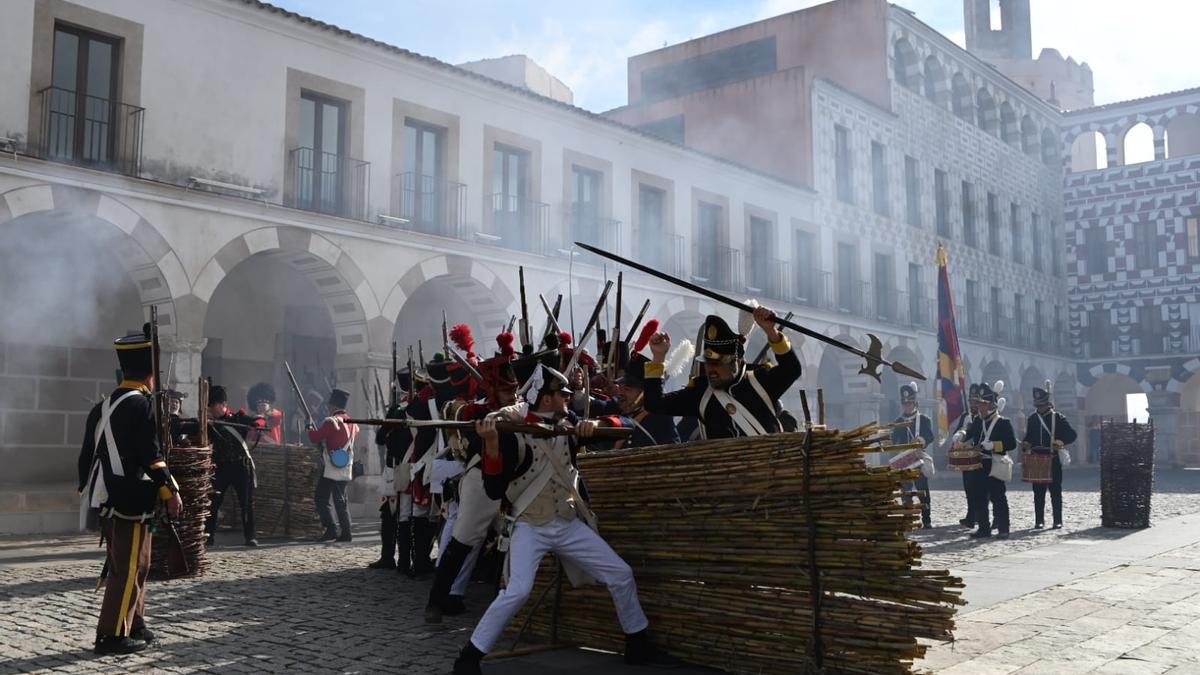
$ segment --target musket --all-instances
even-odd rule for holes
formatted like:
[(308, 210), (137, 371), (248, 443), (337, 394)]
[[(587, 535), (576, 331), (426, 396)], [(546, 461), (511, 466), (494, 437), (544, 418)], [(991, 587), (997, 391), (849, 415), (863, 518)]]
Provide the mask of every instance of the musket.
[(376, 410), (381, 412), (381, 414), (386, 410), (384, 404), (385, 399), (383, 393), (380, 381), (377, 372), (374, 373)]
[(526, 296), (526, 290), (524, 272), (523, 266), (519, 266), (519, 286), (521, 317), (519, 325), (520, 339), (523, 351), (528, 352), (532, 347), (532, 342)]
[(308, 425), (315, 428), (315, 425), (312, 414), (308, 407), (307, 402), (300, 389), (288, 362), (285, 359), (284, 363), (286, 372), (293, 391), (305, 416)]
[(644, 303), (634, 322), (631, 326), (625, 338), (625, 344), (632, 344), (636, 333), (641, 326), (641, 324), (650, 306), (650, 301), (648, 298)]
[[(786, 321), (776, 317), (773, 322), (824, 343), (851, 353), (865, 359), (866, 363), (860, 368), (859, 373), (868, 375), (881, 382), (880, 366), (888, 366), (896, 373), (922, 380), (927, 379), (921, 373), (897, 361), (889, 361), (882, 357), (882, 343), (876, 335), (868, 334), (871, 343), (869, 349), (863, 350), (802, 326), (791, 321)], [(748, 313), (753, 313), (754, 308), (711, 290), (677, 278), (653, 268), (587, 244), (575, 242), (583, 249), (655, 277)]]
[(397, 372), (398, 368), (397, 342), (393, 340), (392, 345), (392, 364), (390, 380), (389, 408), (394, 407), (398, 401), (398, 389), (399, 381)]
[[(371, 419), (350, 419), (346, 422), (362, 425), (420, 429), (425, 428), (448, 430), (474, 431), (476, 421), (395, 419)], [(575, 427), (498, 420), (496, 424), (497, 431), (504, 433), (519, 433), (542, 437), (550, 437), (576, 434)], [(596, 427), (592, 437), (600, 439), (618, 439), (629, 438), (632, 434), (633, 429), (620, 427)]]
[(423, 344), (422, 340), (418, 339), (418, 360), (421, 372), (424, 372), (426, 368), (426, 361), (424, 357), (423, 350)]
[[(764, 362), (770, 346), (768, 342), (761, 348), (753, 362), (753, 365), (759, 365)], [(794, 316), (794, 312), (790, 311), (784, 316), (784, 321), (788, 321)]]
[(410, 393), (414, 392), (416, 388), (416, 383), (417, 375), (414, 368), (413, 347), (409, 344), (407, 351), (407, 359), (409, 378), (409, 389)]
[[(150, 309), (150, 335), (152, 350), (152, 371), (154, 375), (153, 398), (157, 433), (163, 458), (170, 458), (173, 441), (170, 426), (169, 403), (165, 392), (161, 369), (161, 351), (157, 305), (152, 305)], [(181, 540), (169, 513), (166, 517), (168, 564), (171, 570), (186, 575), (191, 573), (191, 566), (185, 554)], [(101, 573), (107, 576), (105, 569)]]
[(443, 316), (441, 327), (443, 346), (443, 352), (448, 356), (453, 350), (450, 343), (447, 326), (447, 316), (444, 308), (442, 312)]
[(564, 371), (568, 376), (577, 364), (584, 350), (584, 345), (596, 328), (601, 312), (604, 308), (606, 303), (606, 299), (614, 283), (608, 280), (605, 286), (589, 320), (584, 332), (576, 343), (576, 347), (569, 362)]
[[(547, 325), (543, 335), (549, 335), (552, 328), (555, 333), (561, 332), (561, 330), (557, 321), (556, 312), (553, 311), (542, 294), (539, 292), (538, 297), (545, 310), (547, 313)], [(559, 301), (561, 301), (561, 295), (559, 295)]]
[(510, 320), (507, 325), (505, 332), (512, 333), (514, 325), (517, 319), (516, 315), (511, 315)]
[(608, 366), (609, 379), (615, 379), (615, 375), (617, 370), (617, 356), (619, 352), (619, 346), (621, 334), (621, 324), (623, 293), (623, 272), (618, 270), (617, 291), (615, 306), (615, 319), (610, 334), (609, 353), (606, 359)]

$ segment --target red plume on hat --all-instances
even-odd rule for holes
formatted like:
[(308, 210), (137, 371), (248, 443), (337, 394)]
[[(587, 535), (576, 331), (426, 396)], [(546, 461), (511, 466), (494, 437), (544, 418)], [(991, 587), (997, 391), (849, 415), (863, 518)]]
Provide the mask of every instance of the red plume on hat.
[(497, 343), (500, 348), (500, 354), (503, 356), (511, 356), (515, 355), (516, 351), (513, 345), (515, 341), (515, 337), (513, 333), (509, 332), (502, 332), (496, 336)]
[(451, 340), (464, 354), (468, 360), (475, 358), (475, 354), (473, 350), (475, 342), (471, 330), (467, 324), (457, 324), (450, 329), (449, 336)]
[(635, 343), (631, 353), (637, 353), (644, 349), (653, 335), (657, 333), (660, 327), (660, 322), (656, 319), (652, 318), (646, 322), (641, 331), (638, 338)]
[(566, 331), (560, 331), (558, 334), (560, 347), (563, 346), (567, 346), (572, 345), (573, 339), (570, 333)]

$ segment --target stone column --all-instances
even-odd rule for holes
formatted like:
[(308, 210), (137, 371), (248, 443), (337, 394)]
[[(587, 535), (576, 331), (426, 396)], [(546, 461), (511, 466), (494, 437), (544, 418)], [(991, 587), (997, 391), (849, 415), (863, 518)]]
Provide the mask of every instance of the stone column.
[(1153, 135), (1154, 161), (1161, 161), (1166, 159), (1166, 126), (1156, 125), (1152, 127)]
[(199, 379), (202, 374), (202, 353), (207, 343), (207, 338), (183, 338), (163, 334), (160, 338), (161, 348), (161, 368), (164, 379), (162, 386), (186, 393), (187, 397), (183, 403), (183, 415), (190, 418), (198, 412)]
[(1159, 467), (1175, 466), (1176, 462), (1176, 449), (1178, 426), (1180, 414), (1180, 394), (1163, 390), (1157, 390), (1148, 394), (1148, 409), (1155, 428), (1155, 464)]

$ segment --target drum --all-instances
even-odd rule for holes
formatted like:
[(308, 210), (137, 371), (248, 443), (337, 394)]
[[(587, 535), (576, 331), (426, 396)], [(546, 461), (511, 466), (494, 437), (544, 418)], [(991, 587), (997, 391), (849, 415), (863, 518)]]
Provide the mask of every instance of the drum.
[(920, 450), (916, 449), (910, 449), (900, 453), (889, 461), (889, 465), (891, 469), (896, 471), (919, 468), (923, 458)]
[(952, 449), (948, 452), (949, 462), (949, 469), (959, 471), (968, 471), (977, 470), (982, 468), (982, 453), (975, 447), (965, 447), (960, 449)]
[(1022, 456), (1022, 481), (1034, 484), (1048, 484), (1052, 482), (1052, 474), (1053, 454), (1025, 453)]

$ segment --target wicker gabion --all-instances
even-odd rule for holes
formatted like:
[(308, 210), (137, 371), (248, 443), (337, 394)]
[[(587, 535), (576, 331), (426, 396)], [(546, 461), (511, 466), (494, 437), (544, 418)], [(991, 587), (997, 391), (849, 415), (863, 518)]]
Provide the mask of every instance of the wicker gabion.
[(1154, 471), (1154, 424), (1122, 423), (1107, 421), (1101, 424), (1101, 486), (1102, 526), (1133, 529), (1150, 527), (1150, 520)]
[[(316, 538), (323, 532), (315, 506), (315, 489), (322, 474), (321, 451), (315, 448), (292, 445), (277, 445), (261, 443), (254, 446), (251, 451), (255, 463), (257, 486), (254, 491), (254, 510), (257, 535), (263, 537), (277, 537)], [(241, 531), (240, 507), (234, 493), (231, 489), (221, 504), (220, 525)]]
[(160, 580), (189, 576), (203, 575), (210, 565), (205, 546), (206, 537), (205, 522), (209, 515), (211, 484), (213, 472), (212, 453), (211, 447), (171, 447), (167, 459), (172, 474), (180, 488), (180, 495), (185, 506), (175, 524), (190, 570), (190, 575), (174, 573), (169, 568), (167, 557), (168, 550), (166, 524), (161, 513), (155, 525), (157, 531), (151, 550), (151, 561), (150, 578)]
[[(908, 673), (927, 648), (918, 639), (950, 640), (963, 583), (947, 571), (920, 569), (921, 547), (904, 536), (918, 524), (919, 504), (908, 507), (899, 504), (900, 480), (916, 480), (918, 472), (868, 467), (862, 458), (891, 434), (888, 427), (868, 426), (850, 431), (814, 430), (809, 444), (803, 432), (588, 454), (580, 457), (580, 469), (599, 520), (600, 533), (634, 569), (640, 600), (649, 618), (655, 640), (686, 661), (735, 673), (793, 674), (807, 672)], [(608, 592), (602, 587), (573, 588), (556, 575), (557, 563), (549, 556), (540, 570), (531, 601), (512, 625), (511, 638), (527, 620), (526, 637), (619, 651), (624, 642)]]

